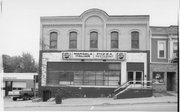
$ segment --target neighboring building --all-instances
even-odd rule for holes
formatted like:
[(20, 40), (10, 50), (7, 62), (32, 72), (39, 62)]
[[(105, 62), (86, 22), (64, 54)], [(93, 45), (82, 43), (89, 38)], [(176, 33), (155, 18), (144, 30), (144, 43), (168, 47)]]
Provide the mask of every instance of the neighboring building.
[(3, 58), (1, 54), (0, 57), (0, 73), (1, 73), (5, 72), (3, 70)]
[(93, 97), (107, 96), (113, 93), (114, 89), (123, 84), (129, 81), (134, 81), (134, 85), (138, 81), (146, 83), (150, 78), (150, 38), (149, 19), (149, 15), (119, 15), (113, 16), (109, 15), (104, 11), (97, 9), (89, 9), (83, 13), (79, 16), (55, 16), (41, 17), (41, 30), (40, 36), (41, 40), (40, 51), (40, 74), (39, 89), (44, 101), (51, 97), (55, 95), (55, 91), (59, 88), (66, 88), (70, 92), (75, 95), (76, 94), (80, 96)]
[[(37, 77), (37, 73), (3, 73), (3, 96), (13, 95), (16, 94), (23, 89), (31, 89), (35, 88), (35, 84), (34, 80), (36, 75)], [(36, 90), (38, 87), (38, 81), (36, 81)]]
[(160, 27), (156, 27), (152, 26), (151, 28), (150, 26), (151, 32), (151, 59), (150, 70), (151, 78), (153, 82), (153, 88), (154, 90), (159, 92), (168, 91), (176, 91), (177, 93), (178, 85), (178, 62), (179, 62), (178, 59), (178, 38), (178, 26)]

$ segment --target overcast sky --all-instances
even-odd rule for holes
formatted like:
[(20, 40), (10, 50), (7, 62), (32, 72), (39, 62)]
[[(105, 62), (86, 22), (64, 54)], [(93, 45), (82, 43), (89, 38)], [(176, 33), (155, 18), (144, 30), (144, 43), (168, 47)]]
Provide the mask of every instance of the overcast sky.
[(150, 15), (150, 26), (161, 26), (178, 25), (178, 20), (179, 0), (0, 0), (2, 3), (2, 11), (0, 14), (0, 54), (6, 54), (12, 56), (16, 55), (20, 55), (24, 52), (28, 52), (32, 54), (37, 61), (39, 56), (40, 24), (40, 16), (78, 16), (88, 9), (93, 8), (98, 8), (104, 10), (107, 14), (112, 15)]

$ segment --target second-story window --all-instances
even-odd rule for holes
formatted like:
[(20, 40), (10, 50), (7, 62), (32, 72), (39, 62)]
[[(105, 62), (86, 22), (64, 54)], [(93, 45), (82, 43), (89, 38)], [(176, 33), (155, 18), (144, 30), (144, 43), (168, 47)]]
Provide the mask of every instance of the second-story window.
[(113, 49), (114, 48), (118, 48), (118, 32), (114, 31), (112, 32), (111, 33), (111, 48)]
[(158, 58), (166, 58), (166, 54), (165, 56), (166, 52), (166, 41), (158, 41)]
[(94, 31), (90, 32), (90, 48), (98, 48), (98, 32)]
[(139, 32), (135, 31), (131, 32), (131, 48), (136, 49), (140, 48), (139, 47)]
[(177, 42), (174, 42), (173, 45), (173, 58), (177, 58), (178, 56), (178, 51)]
[(57, 32), (51, 32), (50, 35), (50, 49), (56, 49), (57, 47), (57, 36), (58, 36)]
[(69, 48), (77, 48), (77, 32), (70, 32), (69, 35)]

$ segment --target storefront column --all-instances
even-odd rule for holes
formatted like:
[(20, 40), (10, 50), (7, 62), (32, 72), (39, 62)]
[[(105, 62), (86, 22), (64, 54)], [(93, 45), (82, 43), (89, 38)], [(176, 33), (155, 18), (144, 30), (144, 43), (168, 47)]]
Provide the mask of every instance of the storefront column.
[(122, 61), (124, 62), (121, 62), (121, 85), (125, 83), (126, 81), (127, 83), (127, 68), (126, 61)]
[(144, 61), (144, 74), (143, 72), (144, 76), (144, 78), (145, 88), (147, 85), (147, 54), (145, 54)]

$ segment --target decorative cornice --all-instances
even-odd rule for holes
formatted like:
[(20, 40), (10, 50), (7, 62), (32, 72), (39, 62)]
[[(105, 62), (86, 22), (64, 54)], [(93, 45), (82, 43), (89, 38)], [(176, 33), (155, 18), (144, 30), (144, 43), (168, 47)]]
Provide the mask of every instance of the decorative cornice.
[(42, 27), (46, 27), (59, 26), (82, 26), (82, 24), (78, 23), (76, 24), (42, 24)]

